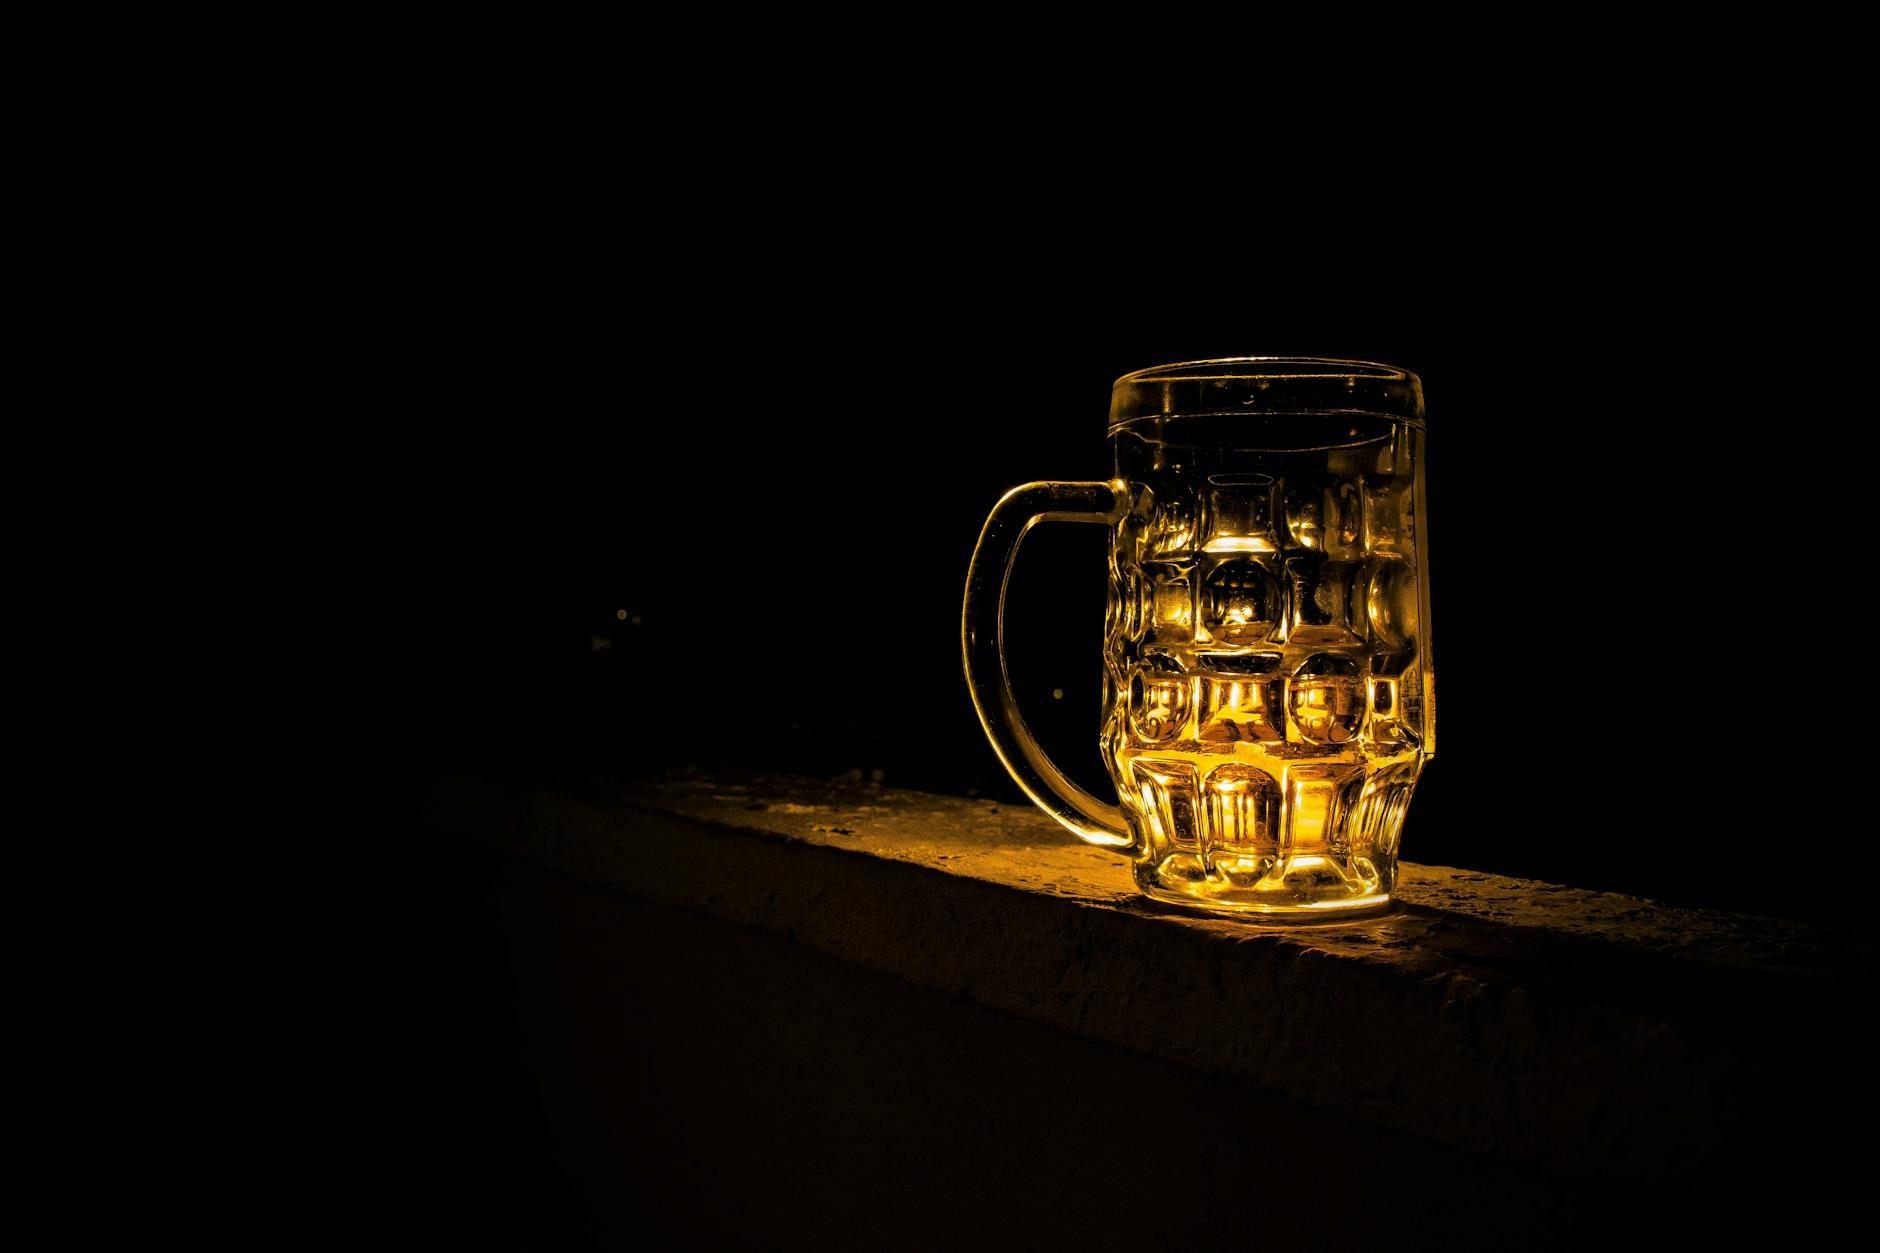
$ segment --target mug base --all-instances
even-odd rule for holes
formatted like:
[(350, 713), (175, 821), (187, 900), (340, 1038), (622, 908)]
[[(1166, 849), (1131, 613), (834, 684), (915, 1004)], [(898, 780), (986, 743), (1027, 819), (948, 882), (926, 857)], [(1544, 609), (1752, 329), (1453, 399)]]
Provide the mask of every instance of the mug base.
[[(1271, 920), (1325, 921), (1380, 912), (1391, 905), (1391, 895), (1376, 867), (1369, 860), (1303, 856), (1272, 864), (1278, 859), (1262, 859), (1260, 866), (1243, 868), (1204, 863), (1199, 857), (1177, 854), (1155, 862), (1137, 862), (1134, 868), (1138, 888), (1152, 900), (1189, 910), (1257, 916)], [(1347, 863), (1362, 860), (1362, 867)]]

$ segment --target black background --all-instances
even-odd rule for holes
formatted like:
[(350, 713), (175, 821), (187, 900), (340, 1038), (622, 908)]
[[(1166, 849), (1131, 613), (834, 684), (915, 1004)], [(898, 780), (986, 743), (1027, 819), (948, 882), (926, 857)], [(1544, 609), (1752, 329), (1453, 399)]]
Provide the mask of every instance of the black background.
[[(333, 421), (314, 428), (348, 463), (334, 479), (331, 568), (343, 650), (364, 657), (372, 685), (357, 723), (409, 800), (440, 770), (518, 778), (715, 764), (882, 778), (886, 784), (1020, 801), (978, 728), (959, 668), (959, 603), (974, 539), (997, 496), (1024, 480), (1109, 477), (1104, 425), (1112, 379), (1147, 365), (1213, 356), (1292, 354), (1383, 360), (1418, 372), (1428, 396), (1428, 532), (1441, 749), (1420, 783), (1404, 835), (1405, 857), (1712, 906), (1846, 923), (1859, 886), (1860, 691), (1867, 353), (1822, 295), (1847, 268), (1846, 232), (1766, 217), (1733, 194), (1739, 159), (1607, 167), (1591, 182), (1563, 154), (1473, 154), (1466, 191), (1416, 156), (1352, 158), (1367, 194), (1319, 194), (1309, 177), (1250, 196), (1210, 182), (1165, 189), (1141, 168), (1016, 156), (897, 163), (883, 150), (794, 166), (785, 147), (674, 159), (612, 143), (521, 158), (534, 134), (450, 167), (477, 172), (398, 218), (387, 202), (360, 203), (379, 238), (330, 340)], [(398, 1091), (446, 1204), (470, 1181), (558, 1196), (534, 1087), (522, 1075), (506, 957), (480, 868), (423, 840), (377, 884), (393, 944), (376, 946), (385, 1013), (406, 1039), (365, 1092)], [(1105, 568), (1100, 528), (1042, 526), (1024, 544), (1010, 608), (1011, 658), (1022, 707), (1054, 759), (1090, 789), (1105, 789), (1096, 749)], [(409, 1154), (396, 1138), (378, 1149), (400, 1193)]]

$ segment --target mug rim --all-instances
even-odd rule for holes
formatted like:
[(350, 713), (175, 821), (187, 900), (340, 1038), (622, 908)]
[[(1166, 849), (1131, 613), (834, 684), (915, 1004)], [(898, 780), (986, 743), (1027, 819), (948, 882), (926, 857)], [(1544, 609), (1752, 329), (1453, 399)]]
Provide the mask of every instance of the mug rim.
[[(1368, 378), (1412, 381), (1420, 385), (1419, 377), (1408, 369), (1382, 362), (1355, 359), (1297, 356), (1240, 356), (1217, 358), (1207, 358), (1149, 366), (1120, 375), (1112, 384), (1112, 391), (1126, 383), (1180, 378), (1185, 380), (1335, 377), (1342, 374), (1361, 374)], [(1233, 370), (1216, 375), (1191, 373), (1201, 368), (1240, 365), (1347, 367), (1327, 369), (1307, 369), (1294, 372), (1259, 369)]]
[(1247, 356), (1193, 360), (1148, 367), (1120, 376), (1112, 386), (1108, 428), (1112, 434), (1140, 421), (1185, 418), (1225, 419), (1294, 417), (1345, 417), (1366, 414), (1421, 427), (1425, 419), (1421, 381), (1412, 371), (1385, 363), (1338, 358), (1291, 356)]

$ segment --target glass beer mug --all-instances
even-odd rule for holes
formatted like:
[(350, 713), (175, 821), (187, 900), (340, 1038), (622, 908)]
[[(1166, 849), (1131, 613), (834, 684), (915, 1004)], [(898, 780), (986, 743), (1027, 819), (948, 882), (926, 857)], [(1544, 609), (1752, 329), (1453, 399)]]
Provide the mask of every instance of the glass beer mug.
[[(1420, 770), (1435, 748), (1425, 539), (1422, 394), (1417, 376), (1393, 366), (1321, 359), (1242, 358), (1161, 366), (1126, 375), (1114, 384), (1109, 424), (1115, 475), (1109, 482), (1034, 482), (1011, 490), (994, 506), (971, 560), (962, 618), (967, 682), (989, 739), (1017, 783), (1036, 803), (1079, 837), (1130, 855), (1137, 885), (1153, 899), (1194, 907), (1274, 916), (1320, 917), (1385, 905), (1393, 889), (1401, 828)], [(1003, 594), (1018, 545), (1033, 524), (1048, 520), (1102, 523), (1111, 528), (1101, 751), (1122, 805), (1102, 802), (1065, 778), (1034, 741), (1017, 709), (1003, 660)]]

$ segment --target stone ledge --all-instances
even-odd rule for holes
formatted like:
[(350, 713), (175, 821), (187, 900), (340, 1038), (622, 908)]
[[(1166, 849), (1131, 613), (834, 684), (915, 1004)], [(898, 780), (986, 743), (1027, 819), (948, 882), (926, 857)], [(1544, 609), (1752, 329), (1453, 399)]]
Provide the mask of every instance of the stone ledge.
[(1691, 1179), (1776, 1152), (1799, 1173), (1847, 1171), (1812, 1134), (1825, 1118), (1858, 1122), (1872, 1108), (1846, 1006), (1861, 1004), (1871, 983), (1872, 942), (1863, 935), (1436, 867), (1404, 865), (1397, 909), (1366, 921), (1301, 927), (1187, 916), (1140, 899), (1120, 857), (1081, 844), (1036, 811), (946, 797), (794, 778), (681, 776), (563, 792), (453, 777), (434, 787), (429, 818), (441, 830), (601, 885), (798, 941), (852, 962), (1023, 1017), (1365, 1120), (1573, 1177), (1638, 1181)]

